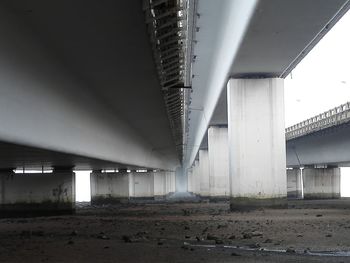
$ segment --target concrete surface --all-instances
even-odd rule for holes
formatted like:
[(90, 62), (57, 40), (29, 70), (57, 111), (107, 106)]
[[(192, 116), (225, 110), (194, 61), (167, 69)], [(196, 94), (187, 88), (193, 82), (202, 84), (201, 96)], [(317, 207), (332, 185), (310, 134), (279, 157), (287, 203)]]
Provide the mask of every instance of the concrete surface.
[(301, 173), (302, 173), (301, 169), (297, 168), (293, 168), (295, 169), (287, 169), (287, 197), (290, 199), (298, 199), (302, 198), (302, 180)]
[(340, 175), (340, 168), (304, 168), (303, 171), (304, 198), (305, 199), (330, 199), (334, 198), (336, 199), (340, 198), (340, 188), (341, 184)]
[(228, 109), (229, 113), (228, 134), (231, 201), (231, 206), (246, 206), (251, 201), (254, 206), (261, 201), (263, 205), (268, 205), (271, 201), (271, 205), (275, 205), (274, 198), (279, 205), (287, 196), (284, 120), (284, 103), (283, 80), (277, 78), (267, 79), (230, 79), (228, 85)]
[(208, 197), (210, 194), (210, 185), (209, 181), (210, 179), (209, 160), (208, 150), (199, 150), (199, 169), (198, 174), (199, 178), (197, 180), (199, 179), (200, 181), (200, 195), (203, 197)]
[(209, 159), (210, 193), (210, 197), (224, 197), (229, 196), (230, 189), (229, 184), (229, 170), (228, 135), (228, 131), (227, 127), (210, 126), (208, 130), (208, 149)]
[(99, 204), (112, 203), (124, 201), (128, 200), (130, 195), (129, 190), (129, 173), (125, 172), (112, 173), (108, 173), (99, 171), (93, 171), (90, 175), (91, 199), (91, 204)]
[(0, 207), (1, 215), (3, 216), (7, 214), (36, 214), (40, 213), (45, 214), (51, 213), (55, 214), (64, 213), (70, 213), (74, 212), (75, 206), (75, 174), (70, 170), (57, 170), (52, 173), (15, 173), (12, 171), (6, 171), (2, 170), (0, 173)]

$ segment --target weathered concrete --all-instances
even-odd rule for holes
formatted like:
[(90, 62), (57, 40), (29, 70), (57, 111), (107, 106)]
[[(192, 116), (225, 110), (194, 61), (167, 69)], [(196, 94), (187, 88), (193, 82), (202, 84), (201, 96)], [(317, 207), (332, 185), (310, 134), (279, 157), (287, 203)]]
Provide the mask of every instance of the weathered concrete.
[(160, 171), (162, 172), (157, 172), (153, 173), (154, 187), (154, 191), (153, 196), (155, 200), (164, 199), (167, 194), (166, 175), (164, 171)]
[(304, 198), (305, 199), (335, 199), (340, 198), (340, 168), (304, 168), (303, 171)]
[(193, 175), (194, 177), (193, 172), (194, 168), (192, 167), (188, 169), (187, 168), (187, 173), (188, 187), (187, 191), (190, 193), (194, 193), (193, 184)]
[(173, 171), (167, 171), (165, 172), (166, 178), (166, 187), (167, 191), (166, 189), (167, 194), (174, 193), (176, 190), (176, 183), (175, 172)]
[(11, 170), (5, 171), (0, 171), (0, 205), (1, 215), (30, 214), (35, 213), (50, 214), (73, 213), (75, 209), (75, 174), (70, 170), (56, 170), (52, 173), (15, 173)]
[(196, 159), (194, 163), (193, 170), (192, 183), (193, 193), (197, 195), (200, 195), (200, 178), (199, 165), (199, 161), (197, 160)]
[(129, 200), (129, 173), (125, 172), (111, 173), (103, 173), (100, 171), (93, 171), (90, 175), (91, 199), (91, 203), (94, 204), (118, 203), (121, 202)]
[(208, 144), (209, 166), (209, 177), (210, 197), (225, 197), (229, 196), (229, 190), (230, 192), (229, 184), (229, 180), (228, 145), (228, 131), (227, 127), (211, 126), (208, 130)]
[(199, 153), (199, 169), (200, 189), (200, 195), (203, 197), (209, 197), (210, 193), (209, 180), (210, 175), (209, 166), (209, 159), (208, 150), (200, 150)]
[(233, 79), (229, 80), (227, 89), (228, 107), (228, 118), (229, 163), (231, 198), (231, 208), (233, 209), (251, 205), (252, 207), (261, 206), (280, 206), (286, 203), (287, 192), (286, 177), (286, 164), (284, 120), (284, 103), (283, 80), (275, 78), (268, 79)]
[(132, 191), (131, 190), (132, 195), (129, 196), (132, 198), (136, 198), (153, 199), (154, 195), (154, 179), (153, 172), (144, 172), (146, 173), (140, 172), (141, 173), (136, 172), (132, 172), (132, 176), (129, 178), (133, 181), (131, 181), (131, 185)]
[(302, 197), (302, 186), (301, 173), (301, 169), (297, 168), (293, 168), (295, 169), (287, 169), (287, 197), (290, 199), (301, 199)]

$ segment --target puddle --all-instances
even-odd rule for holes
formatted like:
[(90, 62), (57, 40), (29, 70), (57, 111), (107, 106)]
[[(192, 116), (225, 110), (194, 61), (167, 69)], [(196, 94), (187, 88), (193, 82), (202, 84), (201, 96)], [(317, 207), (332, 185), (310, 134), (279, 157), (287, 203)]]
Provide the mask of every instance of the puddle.
[(253, 248), (244, 246), (238, 246), (222, 245), (224, 246), (211, 245), (191, 244), (187, 242), (183, 242), (185, 246), (193, 247), (212, 248), (221, 248), (234, 249), (244, 251), (257, 251), (261, 252), (278, 253), (292, 254), (303, 255), (317, 256), (338, 257), (350, 257), (350, 251), (312, 251), (306, 250), (308, 251), (301, 251), (289, 252), (288, 253), (286, 249), (272, 249), (261, 247), (257, 248)]

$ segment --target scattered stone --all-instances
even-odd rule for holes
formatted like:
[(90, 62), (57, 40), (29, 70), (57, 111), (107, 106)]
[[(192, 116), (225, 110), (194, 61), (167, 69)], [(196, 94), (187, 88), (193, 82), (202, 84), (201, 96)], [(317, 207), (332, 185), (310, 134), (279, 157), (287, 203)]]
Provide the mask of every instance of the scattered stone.
[(190, 248), (188, 246), (184, 245), (182, 245), (181, 248), (185, 250), (188, 250)]
[(206, 227), (202, 232), (203, 234), (208, 231), (208, 227)]
[(260, 244), (256, 243), (254, 244), (249, 244), (248, 247), (251, 248), (260, 248)]
[(295, 249), (291, 247), (290, 247), (286, 249), (286, 253), (296, 253)]
[(99, 239), (108, 240), (110, 239), (108, 236), (104, 235), (98, 235), (98, 237)]
[(272, 243), (273, 241), (274, 240), (267, 238), (269, 239), (267, 239), (262, 243)]
[(273, 244), (276, 245), (281, 245), (281, 241), (277, 241)]
[(123, 234), (122, 239), (125, 243), (131, 243), (132, 241), (131, 242), (131, 237), (126, 235), (124, 235)]
[(241, 256), (241, 255), (235, 252), (231, 253), (231, 256)]
[(298, 234), (297, 237), (303, 237), (303, 235), (302, 234)]
[(254, 231), (251, 233), (252, 237), (256, 237), (263, 236), (263, 232), (258, 231)]
[(184, 217), (185, 216), (190, 216), (190, 211), (186, 209), (182, 209)]
[(220, 239), (216, 239), (215, 242), (217, 244), (223, 244), (224, 243), (223, 240)]
[(219, 238), (215, 236), (213, 236), (215, 235), (208, 234), (206, 239), (209, 240), (213, 240), (215, 241)]
[(232, 235), (228, 238), (232, 240), (237, 238), (236, 237), (235, 235), (234, 235)]
[(32, 235), (35, 236), (40, 236), (40, 237), (44, 236), (44, 232), (42, 231), (32, 231)]
[(252, 238), (252, 234), (250, 233), (243, 233), (243, 239), (251, 239)]

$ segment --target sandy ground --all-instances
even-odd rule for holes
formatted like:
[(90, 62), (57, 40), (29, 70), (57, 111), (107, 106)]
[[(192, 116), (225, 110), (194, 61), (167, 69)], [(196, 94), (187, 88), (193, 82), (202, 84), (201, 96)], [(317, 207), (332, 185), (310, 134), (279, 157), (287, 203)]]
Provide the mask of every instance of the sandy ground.
[(0, 219), (0, 262), (350, 262), (350, 252), (348, 257), (344, 254), (330, 254), (341, 251), (350, 251), (350, 209), (337, 208), (333, 209), (320, 209), (301, 208), (273, 210), (262, 210), (250, 212), (230, 212), (228, 202), (215, 203), (169, 204), (134, 204), (114, 206), (96, 207), (81, 205), (76, 215), (28, 218)]

